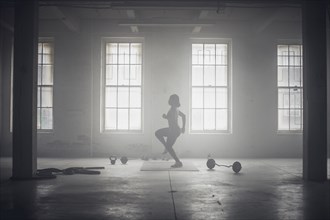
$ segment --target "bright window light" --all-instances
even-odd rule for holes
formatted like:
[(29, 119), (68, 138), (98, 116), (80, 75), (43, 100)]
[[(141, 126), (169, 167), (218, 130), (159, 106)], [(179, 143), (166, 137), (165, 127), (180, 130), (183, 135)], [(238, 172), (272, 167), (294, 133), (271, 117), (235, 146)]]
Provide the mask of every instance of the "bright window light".
[(278, 98), (278, 131), (303, 131), (303, 83), (302, 68), (303, 64), (302, 55), (302, 45), (278, 45), (277, 50), (277, 68), (278, 78), (277, 76)]
[(229, 64), (228, 60), (229, 46), (228, 44), (192, 43), (192, 60), (191, 83), (191, 132), (201, 132), (205, 133), (210, 132), (228, 132), (230, 129), (230, 102), (229, 104), (230, 99)]
[(104, 81), (104, 96), (103, 130), (107, 131), (137, 131), (142, 129), (142, 43), (111, 43), (109, 42), (105, 44), (105, 67)]
[(38, 47), (38, 89), (37, 96), (38, 94), (37, 109), (37, 129), (42, 130), (53, 130), (53, 84), (54, 62), (54, 50), (52, 42), (46, 41), (48, 42), (39, 42)]

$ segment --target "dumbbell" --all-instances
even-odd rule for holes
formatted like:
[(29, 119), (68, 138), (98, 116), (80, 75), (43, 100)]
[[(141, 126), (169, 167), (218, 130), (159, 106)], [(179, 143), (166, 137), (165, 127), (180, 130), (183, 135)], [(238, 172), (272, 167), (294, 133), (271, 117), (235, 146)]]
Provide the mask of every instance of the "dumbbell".
[(242, 168), (241, 163), (237, 161), (236, 161), (231, 165), (221, 165), (216, 163), (214, 159), (210, 158), (211, 159), (208, 159), (206, 164), (209, 169), (213, 169), (215, 166), (216, 165), (220, 167), (222, 166), (225, 167), (229, 168), (232, 167), (232, 169), (235, 173), (239, 173)]

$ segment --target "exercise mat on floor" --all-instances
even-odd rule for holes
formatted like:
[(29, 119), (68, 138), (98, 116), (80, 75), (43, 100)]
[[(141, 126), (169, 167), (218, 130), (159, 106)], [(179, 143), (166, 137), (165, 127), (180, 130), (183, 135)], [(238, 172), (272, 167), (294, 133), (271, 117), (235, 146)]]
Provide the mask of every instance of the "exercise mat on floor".
[(174, 163), (174, 161), (145, 161), (142, 166), (140, 170), (141, 171), (199, 171), (194, 164), (190, 161), (184, 161), (183, 159), (183, 167), (177, 168), (171, 168), (171, 164), (172, 166)]

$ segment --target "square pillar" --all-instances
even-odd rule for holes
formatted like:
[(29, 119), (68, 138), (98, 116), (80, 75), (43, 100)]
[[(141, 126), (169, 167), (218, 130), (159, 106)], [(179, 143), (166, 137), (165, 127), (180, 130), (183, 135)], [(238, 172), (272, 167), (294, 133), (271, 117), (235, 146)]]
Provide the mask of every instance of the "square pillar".
[(13, 166), (12, 179), (27, 179), (32, 178), (35, 174), (37, 163), (37, 92), (37, 62), (38, 58), (37, 54), (38, 48), (38, 0), (21, 0), (15, 2), (15, 14), (14, 37), (14, 64), (13, 87)]
[(326, 1), (320, 0), (308, 1), (310, 0), (303, 0), (302, 11), (303, 65), (304, 111), (303, 152), (303, 177), (305, 180), (320, 181), (325, 181), (327, 178), (327, 81), (326, 44), (326, 21), (327, 17), (326, 6)]

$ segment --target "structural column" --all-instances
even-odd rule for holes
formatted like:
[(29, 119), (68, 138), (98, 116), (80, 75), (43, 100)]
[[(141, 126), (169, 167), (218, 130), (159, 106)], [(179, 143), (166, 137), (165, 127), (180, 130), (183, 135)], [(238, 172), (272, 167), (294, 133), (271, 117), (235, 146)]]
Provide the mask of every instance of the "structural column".
[(36, 125), (37, 121), (37, 68), (38, 30), (38, 0), (22, 0), (20, 1), (16, 1), (15, 10), (14, 46), (14, 65), (13, 88), (13, 174), (13, 179), (28, 179), (33, 177), (36, 171), (37, 159), (37, 142), (36, 138), (37, 134), (37, 129)]
[(303, 144), (303, 176), (305, 180), (319, 181), (323, 181), (327, 179), (327, 82), (326, 43), (326, 1), (318, 0), (311, 1), (305, 0), (302, 6), (303, 55), (303, 69), (304, 107), (304, 121)]

